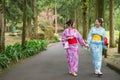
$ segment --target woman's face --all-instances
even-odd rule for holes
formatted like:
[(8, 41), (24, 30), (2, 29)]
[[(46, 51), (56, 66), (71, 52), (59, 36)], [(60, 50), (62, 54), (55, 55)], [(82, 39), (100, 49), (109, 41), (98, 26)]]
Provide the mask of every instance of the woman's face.
[(75, 28), (75, 23), (72, 23), (74, 24), (70, 27)]
[(101, 23), (98, 22), (100, 21), (96, 20), (95, 23), (96, 27), (100, 27)]

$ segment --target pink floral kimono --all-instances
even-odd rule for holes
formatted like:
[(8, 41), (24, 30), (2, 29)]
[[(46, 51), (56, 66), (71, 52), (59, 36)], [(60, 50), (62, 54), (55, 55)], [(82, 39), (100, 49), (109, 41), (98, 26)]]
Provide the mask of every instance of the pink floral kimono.
[(66, 41), (69, 41), (65, 39), (68, 37), (72, 37), (71, 36), (75, 38), (76, 38), (77, 42), (77, 43), (74, 43), (74, 42), (71, 44), (69, 44), (69, 48), (66, 49), (67, 54), (66, 57), (67, 55), (67, 60), (68, 64), (69, 72), (77, 72), (78, 71), (78, 41), (82, 47), (84, 45), (84, 41), (82, 37), (76, 29), (71, 29), (67, 28), (67, 30), (66, 28), (62, 34), (62, 42), (64, 47)]

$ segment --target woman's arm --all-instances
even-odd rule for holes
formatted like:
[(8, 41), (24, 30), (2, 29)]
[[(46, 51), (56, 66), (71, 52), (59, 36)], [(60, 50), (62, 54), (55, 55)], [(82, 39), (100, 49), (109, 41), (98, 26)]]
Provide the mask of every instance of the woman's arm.
[(64, 47), (65, 42), (67, 41), (66, 34), (66, 30), (64, 30), (61, 37), (61, 41)]
[(78, 31), (76, 29), (77, 33), (77, 39), (79, 43), (81, 46), (85, 46), (85, 43), (82, 37)]

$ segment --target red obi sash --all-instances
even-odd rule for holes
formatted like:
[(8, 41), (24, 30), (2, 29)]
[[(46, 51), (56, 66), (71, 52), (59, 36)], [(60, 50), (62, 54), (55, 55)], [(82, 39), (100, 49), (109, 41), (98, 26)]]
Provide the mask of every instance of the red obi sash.
[(68, 43), (71, 44), (76, 44), (77, 43), (77, 39), (75, 38), (71, 38), (73, 39), (68, 39)]

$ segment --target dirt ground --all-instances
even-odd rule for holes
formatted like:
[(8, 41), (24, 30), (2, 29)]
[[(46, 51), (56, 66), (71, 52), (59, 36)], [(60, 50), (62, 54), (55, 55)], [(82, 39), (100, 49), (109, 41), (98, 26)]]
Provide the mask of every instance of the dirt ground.
[(10, 32), (6, 32), (5, 35), (5, 43), (6, 47), (8, 45), (13, 45), (14, 43), (21, 42), (21, 36), (16, 35), (16, 33), (14, 33), (14, 34)]

